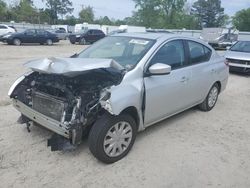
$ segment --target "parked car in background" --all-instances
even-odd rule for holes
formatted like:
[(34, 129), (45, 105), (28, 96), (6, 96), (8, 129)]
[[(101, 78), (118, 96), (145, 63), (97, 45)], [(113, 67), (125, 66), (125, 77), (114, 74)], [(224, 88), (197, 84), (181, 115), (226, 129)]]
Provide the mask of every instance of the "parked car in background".
[(70, 34), (71, 33), (67, 33), (64, 29), (59, 29), (57, 30), (52, 30), (51, 32), (55, 34), (58, 38), (60, 40), (67, 40)]
[(78, 43), (82, 45), (88, 44), (89, 43), (93, 43), (105, 37), (105, 35), (103, 31), (98, 29), (90, 29), (80, 34), (71, 34), (69, 35), (69, 39), (72, 44)]
[(52, 33), (42, 29), (29, 29), (25, 31), (24, 32), (8, 34), (2, 37), (0, 40), (9, 44), (20, 45), (24, 43), (35, 43), (51, 45), (54, 43), (59, 42), (59, 41), (58, 37), (54, 34), (52, 34)]
[(147, 29), (146, 32), (157, 33), (163, 33), (170, 34), (174, 34), (174, 33), (165, 29)]
[(113, 35), (121, 33), (126, 33), (127, 32), (124, 28), (124, 30), (117, 29), (119, 30), (114, 30), (108, 33), (109, 37), (111, 35)]
[(17, 31), (17, 29), (13, 26), (9, 25), (9, 27), (15, 30), (16, 33)]
[(7, 25), (1, 24), (0, 25), (0, 37), (7, 34), (14, 33), (17, 31), (13, 28)]
[(225, 49), (229, 46), (233, 46), (231, 45), (238, 40), (238, 37), (239, 31), (231, 28), (203, 28), (202, 32), (201, 33), (200, 38), (208, 43), (215, 49)]
[(225, 56), (229, 64), (230, 69), (228, 69), (232, 72), (235, 72), (250, 73), (250, 41), (237, 41), (225, 54)]
[(11, 87), (8, 93), (13, 102), (14, 107), (21, 113), (20, 123), (26, 123), (29, 128), (30, 123), (34, 122), (56, 133), (48, 142), (48, 146), (54, 151), (78, 146), (82, 141), (83, 134), (88, 134), (90, 152), (98, 159), (106, 163), (113, 163), (124, 157), (132, 147), (138, 131), (142, 131), (149, 126), (194, 106), (198, 105), (201, 110), (206, 111), (212, 110), (216, 103), (219, 95), (226, 87), (228, 78), (228, 66), (225, 62), (225, 58), (220, 56), (207, 44), (197, 39), (161, 33), (124, 33), (106, 37), (87, 48), (73, 58), (49, 58), (30, 61), (24, 65), (33, 71), (19, 78)]

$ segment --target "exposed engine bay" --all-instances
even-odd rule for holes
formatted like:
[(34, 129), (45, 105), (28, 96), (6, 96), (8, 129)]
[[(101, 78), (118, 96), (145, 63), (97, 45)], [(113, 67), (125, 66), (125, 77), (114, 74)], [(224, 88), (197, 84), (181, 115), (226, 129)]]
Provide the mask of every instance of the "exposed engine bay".
[[(81, 143), (82, 135), (95, 121), (104, 111), (100, 103), (100, 100), (109, 100), (110, 94), (108, 91), (109, 87), (119, 84), (123, 77), (122, 71), (109, 67), (111, 68), (102, 68), (86, 71), (80, 74), (69, 76), (58, 74), (49, 74), (38, 72), (34, 72), (25, 77), (16, 87), (11, 94), (10, 97), (19, 102), (21, 102), (20, 104), (16, 104), (16, 108), (22, 103), (28, 107), (45, 116), (47, 119), (50, 118), (58, 122), (58, 125), (66, 130), (65, 134), (70, 141), (72, 145), (77, 145)], [(32, 115), (28, 117), (22, 114), (21, 123), (29, 124), (29, 122), (35, 122), (39, 123), (39, 118)], [(52, 150), (56, 150), (63, 149), (58, 146), (53, 145), (54, 136), (48, 143)]]

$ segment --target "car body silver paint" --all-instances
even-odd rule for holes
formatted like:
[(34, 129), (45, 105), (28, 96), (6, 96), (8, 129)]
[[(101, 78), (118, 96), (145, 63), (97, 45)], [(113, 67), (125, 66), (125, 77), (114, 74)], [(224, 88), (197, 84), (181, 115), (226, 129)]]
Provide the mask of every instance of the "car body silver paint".
[[(238, 60), (244, 61), (248, 62), (246, 61), (250, 62), (250, 53), (242, 52), (228, 50), (225, 54), (225, 58), (229, 59)], [(250, 65), (248, 64), (249, 65), (245, 64), (241, 64), (230, 62), (229, 61), (229, 66), (232, 66), (246, 68), (250, 68)]]
[[(228, 78), (228, 67), (224, 64), (225, 58), (218, 55), (213, 48), (201, 40), (187, 37), (181, 37), (170, 34), (154, 34), (147, 38), (151, 39), (156, 39), (156, 42), (150, 50), (145, 55), (133, 70), (132, 70), (125, 75), (120, 85), (114, 86), (110, 89), (111, 95), (109, 102), (112, 109), (112, 114), (118, 115), (125, 109), (131, 106), (135, 107), (138, 111), (140, 122), (138, 131), (145, 129), (148, 126), (168, 117), (200, 103), (204, 100), (213, 84), (218, 81), (221, 83), (221, 91), (225, 90)], [(176, 40), (177, 39), (191, 40), (203, 44), (212, 50), (211, 58), (208, 62), (186, 67), (182, 69), (178, 69), (171, 72), (170, 75), (166, 75), (156, 76), (160, 78), (168, 77), (176, 71), (174, 79), (181, 78), (184, 69), (189, 69), (186, 74), (192, 80), (197, 80), (191, 86), (187, 84), (186, 86), (187, 96), (194, 95), (193, 97), (183, 101), (186, 106), (180, 106), (176, 107), (176, 103), (172, 102), (170, 98), (161, 98), (156, 95), (162, 92), (158, 90), (152, 94), (156, 97), (152, 100), (146, 101), (145, 112), (145, 119), (143, 119), (142, 108), (142, 96), (143, 96), (145, 80), (150, 78), (143, 78), (144, 71), (147, 69), (147, 64), (149, 63), (150, 59), (162, 45), (172, 40)], [(168, 88), (164, 90), (170, 92), (168, 96), (176, 99), (175, 102), (180, 98)], [(126, 33), (115, 35), (119, 36), (139, 37), (139, 34), (130, 34)], [(165, 106), (159, 107), (163, 100), (167, 100), (170, 102), (170, 106)], [(160, 114), (164, 108), (173, 108), (174, 110), (167, 112), (169, 113)], [(155, 106), (151, 112), (146, 111), (149, 106)], [(140, 37), (142, 38), (146, 38), (150, 35), (146, 34)], [(149, 95), (146, 88), (146, 98)], [(171, 84), (174, 89), (176, 84)], [(161, 116), (156, 117), (153, 115), (158, 115), (161, 114)], [(166, 80), (161, 83), (166, 82), (163, 84), (167, 85)], [(177, 89), (176, 92), (180, 93), (181, 91)], [(197, 88), (196, 83), (200, 83)], [(192, 76), (198, 73), (198, 76)], [(159, 105), (154, 105), (156, 103)]]
[(228, 50), (227, 52), (226, 50), (225, 56), (226, 58), (240, 60), (250, 61), (250, 53), (242, 52), (240, 52)]
[[(140, 131), (150, 125), (168, 117), (191, 107), (198, 104), (204, 100), (209, 90), (216, 81), (220, 81), (221, 85), (221, 90), (224, 90), (226, 86), (228, 77), (228, 68), (224, 63), (224, 57), (219, 56), (210, 46), (201, 40), (187, 37), (177, 36), (172, 34), (152, 33), (139, 33), (135, 34), (131, 33), (116, 34), (115, 36), (124, 36), (157, 40), (155, 43), (138, 63), (136, 67), (125, 74), (120, 84), (106, 89), (111, 92), (111, 96), (105, 104), (105, 101), (101, 101), (102, 107), (107, 109), (107, 111), (114, 115), (118, 115), (125, 109), (129, 107), (135, 107), (138, 113), (140, 122), (138, 129)], [(152, 57), (161, 46), (170, 41), (178, 39), (191, 40), (203, 44), (213, 51), (209, 62), (194, 65), (174, 70), (168, 75), (145, 77), (144, 79), (144, 72), (148, 69), (147, 65)], [(93, 69), (111, 67), (112, 65), (118, 69), (122, 68), (111, 60), (99, 61), (87, 59), (70, 59), (61, 58), (59, 61), (59, 68), (54, 70), (49, 68), (50, 63), (45, 62), (45, 67), (40, 59), (40, 66), (34, 66), (32, 62), (28, 66), (33, 70), (44, 71), (48, 73), (61, 74), (71, 74)], [(177, 103), (180, 105), (176, 105), (176, 102), (181, 96), (175, 94), (182, 92), (183, 86), (185, 89), (185, 95), (186, 99), (181, 102), (186, 105), (181, 106), (182, 103)], [(142, 105), (144, 92), (146, 92), (145, 116), (147, 116), (144, 120), (143, 118)], [(158, 89), (162, 90), (155, 90), (155, 92), (147, 93), (154, 84), (158, 84)], [(64, 61), (69, 61), (69, 66), (64, 66), (63, 70), (61, 66)], [(159, 94), (164, 91), (167, 96), (161, 96), (165, 98), (160, 98)], [(168, 106), (162, 105), (162, 101), (169, 101)], [(79, 63), (83, 60), (89, 63), (83, 65)], [(161, 112), (162, 110), (172, 108), (173, 110)], [(73, 62), (78, 62), (79, 66), (73, 65)], [(184, 76), (188, 80), (181, 80)], [(163, 89), (159, 85), (164, 85)], [(172, 84), (168, 87), (167, 83)], [(172, 88), (175, 92), (171, 93)], [(161, 105), (160, 108), (155, 104)], [(158, 117), (154, 117), (155, 113)], [(93, 66), (90, 62), (94, 63)], [(154, 112), (151, 115), (150, 112)], [(160, 82), (155, 82), (157, 80)]]

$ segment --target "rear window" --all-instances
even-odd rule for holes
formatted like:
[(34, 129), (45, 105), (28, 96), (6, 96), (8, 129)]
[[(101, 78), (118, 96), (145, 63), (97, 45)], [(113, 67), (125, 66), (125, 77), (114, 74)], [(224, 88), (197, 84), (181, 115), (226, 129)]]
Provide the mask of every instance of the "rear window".
[(48, 33), (44, 30), (37, 30), (37, 34), (44, 35), (46, 35)]
[(211, 56), (212, 52), (209, 48), (197, 42), (191, 41), (187, 41), (189, 50), (190, 58), (190, 63), (193, 64), (204, 62), (205, 62), (209, 61)]
[(7, 29), (7, 27), (3, 25), (0, 25), (0, 29)]
[(94, 34), (102, 34), (103, 32), (99, 30), (94, 30)]

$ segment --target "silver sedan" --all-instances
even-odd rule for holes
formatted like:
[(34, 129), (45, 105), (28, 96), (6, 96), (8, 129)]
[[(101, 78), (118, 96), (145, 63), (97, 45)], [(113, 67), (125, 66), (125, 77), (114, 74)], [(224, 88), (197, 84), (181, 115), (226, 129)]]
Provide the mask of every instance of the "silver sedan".
[(250, 41), (239, 41), (233, 45), (225, 54), (225, 56), (228, 62), (230, 67), (230, 71), (235, 72), (250, 73)]
[(59, 150), (80, 145), (84, 134), (88, 134), (90, 152), (98, 159), (106, 163), (112, 163), (121, 159), (129, 152), (133, 145), (138, 131), (142, 131), (149, 126), (194, 106), (198, 106), (203, 111), (210, 111), (215, 106), (219, 94), (226, 88), (229, 69), (224, 57), (219, 56), (210, 46), (200, 40), (163, 33), (126, 33), (109, 36), (99, 41), (71, 58), (50, 58), (31, 61), (24, 65), (33, 71), (26, 74), (17, 80), (8, 91), (15, 107), (22, 115), (19, 121), (27, 124), (28, 128), (33, 123), (38, 124), (56, 133), (48, 142), (52, 150)]

